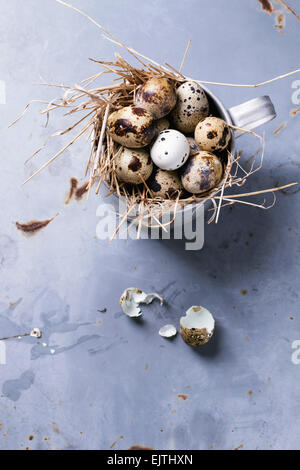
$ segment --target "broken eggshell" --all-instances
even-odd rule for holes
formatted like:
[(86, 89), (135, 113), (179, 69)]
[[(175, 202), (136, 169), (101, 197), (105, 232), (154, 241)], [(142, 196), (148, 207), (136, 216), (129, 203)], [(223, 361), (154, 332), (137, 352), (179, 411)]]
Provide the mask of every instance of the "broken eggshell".
[(40, 338), (42, 337), (42, 332), (39, 330), (41, 329), (35, 328), (31, 331), (30, 335), (31, 337)]
[(120, 301), (120, 305), (124, 313), (128, 316), (133, 318), (135, 317), (139, 317), (143, 314), (139, 306), (141, 304), (150, 304), (156, 298), (160, 300), (161, 306), (165, 300), (157, 293), (153, 293), (147, 294), (139, 289), (135, 288), (127, 288), (121, 296)]
[(215, 321), (212, 315), (208, 310), (203, 307), (199, 306), (191, 306), (186, 312), (186, 316), (180, 318), (180, 332), (183, 339), (187, 344), (191, 346), (196, 347), (206, 344), (211, 338), (214, 332), (215, 325)]
[(159, 335), (166, 338), (170, 338), (176, 336), (177, 332), (177, 330), (175, 326), (169, 324), (164, 326), (159, 330)]

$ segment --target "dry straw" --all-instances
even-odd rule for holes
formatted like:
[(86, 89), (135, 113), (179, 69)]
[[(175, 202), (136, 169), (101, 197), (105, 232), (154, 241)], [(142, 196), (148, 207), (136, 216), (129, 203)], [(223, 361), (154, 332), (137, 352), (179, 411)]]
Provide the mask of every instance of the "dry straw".
[[(115, 53), (115, 61), (93, 61), (101, 68), (98, 73), (73, 87), (45, 84), (43, 85), (61, 88), (64, 92), (63, 96), (50, 102), (40, 101), (48, 105), (40, 112), (48, 118), (54, 110), (64, 109), (66, 115), (74, 116), (74, 123), (64, 131), (57, 132), (50, 136), (42, 147), (35, 152), (29, 159), (35, 157), (47, 144), (51, 137), (65, 135), (76, 129), (76, 135), (59, 151), (26, 180), (24, 185), (64, 153), (67, 149), (84, 136), (92, 141), (85, 173), (88, 178), (88, 192), (95, 185), (97, 194), (103, 181), (109, 189), (108, 195), (114, 194), (125, 199), (127, 206), (126, 214), (120, 214), (120, 223), (112, 237), (113, 239), (134, 210), (138, 209), (135, 221), (138, 225), (137, 238), (140, 237), (142, 226), (160, 227), (164, 230), (174, 222), (178, 210), (190, 204), (211, 201), (213, 205), (210, 221), (218, 222), (220, 211), (223, 206), (239, 203), (266, 209), (274, 205), (275, 197), (271, 206), (264, 201), (260, 204), (250, 202), (244, 198), (270, 193), (290, 187), (298, 183), (247, 193), (227, 194), (227, 188), (242, 188), (249, 177), (261, 169), (264, 155), (264, 139), (252, 131), (242, 130), (250, 133), (260, 141), (262, 149), (259, 163), (253, 158), (250, 168), (246, 170), (241, 164), (241, 154), (234, 155), (229, 152), (223, 180), (220, 185), (205, 195), (182, 198), (180, 193), (176, 199), (164, 199), (154, 196), (141, 176), (141, 185), (129, 187), (118, 181), (115, 170), (115, 159), (122, 148), (111, 139), (106, 130), (107, 119), (110, 113), (122, 107), (132, 104), (138, 87), (152, 77), (169, 77), (177, 87), (184, 81), (190, 79), (181, 73), (190, 44), (189, 40), (179, 71), (166, 62), (162, 65), (122, 43), (92, 18), (77, 8), (60, 0), (55, 1), (78, 12), (93, 23), (102, 31), (105, 38), (129, 52), (139, 64), (139, 68), (132, 66), (120, 54)], [(194, 80), (200, 83), (236, 87), (258, 87), (292, 75), (300, 71), (296, 70), (264, 82), (251, 85), (222, 83)], [(95, 85), (96, 80), (103, 76), (111, 76), (111, 84), (100, 88)], [(171, 221), (162, 224), (161, 215), (172, 212)], [(22, 117), (33, 101), (27, 105), (23, 113), (13, 124)]]

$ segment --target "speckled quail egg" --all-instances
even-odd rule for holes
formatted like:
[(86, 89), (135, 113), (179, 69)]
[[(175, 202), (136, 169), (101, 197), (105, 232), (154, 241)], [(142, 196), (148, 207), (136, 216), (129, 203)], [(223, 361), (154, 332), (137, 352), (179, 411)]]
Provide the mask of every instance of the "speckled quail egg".
[(212, 151), (221, 151), (225, 149), (229, 144), (231, 138), (231, 134), (230, 129), (226, 122), (219, 118), (215, 117), (208, 117), (203, 120), (199, 122), (195, 130), (195, 139), (199, 146), (201, 146), (203, 150)]
[(170, 123), (166, 117), (164, 117), (156, 121), (155, 122), (156, 127), (158, 135), (161, 132), (170, 128)]
[(174, 170), (179, 168), (184, 165), (189, 156), (190, 150), (189, 144), (185, 136), (177, 130), (170, 129), (164, 131), (159, 134), (153, 145), (151, 149), (151, 157), (154, 163), (160, 168), (166, 170)]
[(142, 183), (141, 175), (145, 181), (149, 178), (153, 170), (153, 164), (149, 152), (143, 149), (134, 149), (124, 148), (122, 152), (118, 154), (115, 160), (115, 166), (117, 177), (122, 182), (139, 184)]
[(199, 306), (191, 306), (186, 312), (186, 316), (180, 318), (180, 332), (183, 339), (188, 345), (195, 347), (201, 346), (207, 343), (211, 338), (214, 332), (215, 325), (215, 321), (212, 315), (208, 310), (203, 307)]
[(172, 113), (172, 116), (175, 128), (185, 133), (189, 133), (194, 132), (197, 123), (209, 115), (209, 103), (206, 94), (200, 85), (192, 81), (187, 81), (180, 86), (177, 90), (177, 103)]
[(172, 198), (177, 197), (178, 193), (183, 190), (183, 187), (179, 177), (178, 178), (177, 172), (173, 171), (169, 171), (163, 170), (156, 168), (148, 181), (148, 185), (154, 197), (168, 198)]
[(189, 193), (198, 194), (206, 192), (212, 189), (221, 181), (223, 172), (223, 167), (219, 158), (210, 152), (205, 151), (201, 151), (190, 157), (182, 172), (181, 179), (182, 185)]
[(169, 114), (176, 104), (177, 99), (176, 92), (175, 88), (171, 80), (166, 78), (157, 78), (155, 77), (150, 79), (146, 82), (139, 88), (136, 96), (135, 105), (143, 108), (153, 115), (155, 119), (159, 119)]
[(124, 146), (131, 148), (141, 148), (147, 146), (155, 136), (157, 131), (154, 123), (153, 116), (145, 110), (145, 109), (133, 106), (130, 106), (119, 109), (111, 114), (108, 119), (108, 131), (114, 141)]
[(190, 156), (194, 155), (203, 149), (199, 146), (193, 137), (187, 137), (188, 142), (190, 147)]

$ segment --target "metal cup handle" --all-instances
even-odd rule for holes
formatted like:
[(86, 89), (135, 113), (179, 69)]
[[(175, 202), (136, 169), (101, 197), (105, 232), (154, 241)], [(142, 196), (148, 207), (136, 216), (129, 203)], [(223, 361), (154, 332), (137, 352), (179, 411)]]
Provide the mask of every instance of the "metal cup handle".
[[(269, 96), (262, 96), (233, 107), (229, 109), (229, 113), (232, 120), (233, 125), (237, 127), (242, 128), (249, 130), (252, 130), (263, 124), (264, 124), (272, 120), (276, 117), (276, 112), (273, 104)], [(233, 133), (235, 137), (239, 137), (241, 135), (245, 133), (241, 131), (237, 130)]]

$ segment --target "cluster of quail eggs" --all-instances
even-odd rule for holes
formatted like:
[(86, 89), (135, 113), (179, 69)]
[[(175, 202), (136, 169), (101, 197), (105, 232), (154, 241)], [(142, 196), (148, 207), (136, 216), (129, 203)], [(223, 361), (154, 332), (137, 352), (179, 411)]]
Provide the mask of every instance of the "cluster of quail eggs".
[(210, 115), (210, 106), (205, 92), (198, 83), (191, 81), (186, 81), (176, 88), (171, 80), (166, 78), (151, 78), (138, 88), (133, 105), (121, 108), (111, 113), (108, 119), (107, 128), (108, 132), (114, 141), (123, 147), (122, 151), (117, 154), (115, 161), (116, 174), (119, 181), (132, 184), (141, 184), (146, 181), (154, 197), (171, 198), (180, 194), (200, 194), (210, 191), (218, 185), (223, 175), (223, 166), (220, 152), (228, 148), (231, 138), (230, 127), (221, 118)]

